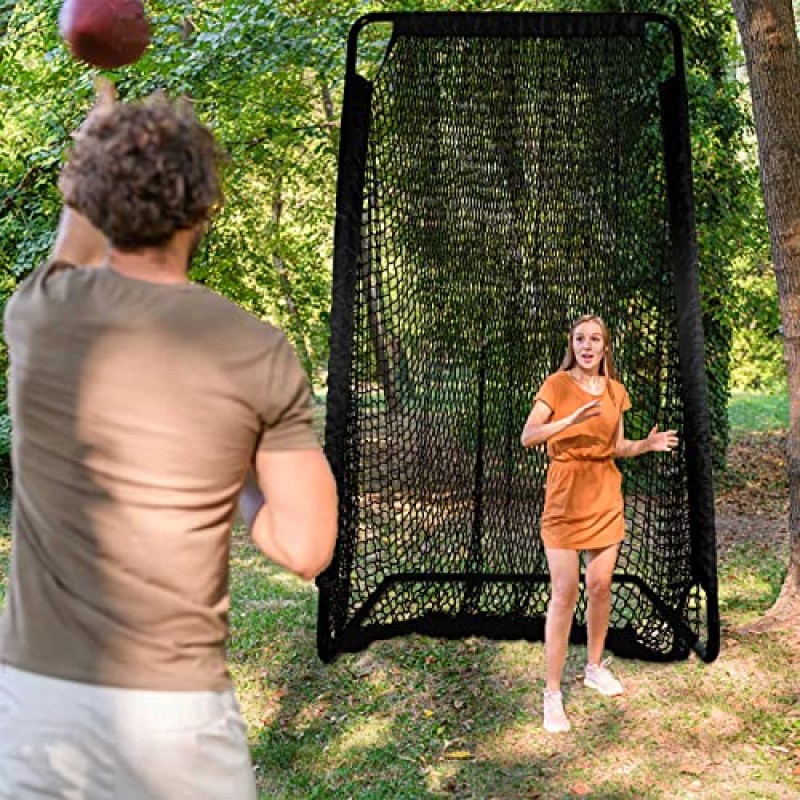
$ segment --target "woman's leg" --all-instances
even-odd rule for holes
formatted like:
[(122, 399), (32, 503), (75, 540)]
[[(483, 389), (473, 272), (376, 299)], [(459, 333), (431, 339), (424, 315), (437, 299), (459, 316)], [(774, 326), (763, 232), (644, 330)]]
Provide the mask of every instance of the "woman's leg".
[(616, 565), (619, 548), (619, 543), (603, 548), (586, 552), (586, 589), (588, 597), (587, 622), (588, 645), (587, 650), (587, 663), (598, 665), (602, 659), (609, 622), (610, 612), (612, 576)]
[(584, 684), (608, 696), (620, 695), (624, 690), (622, 685), (601, 662), (608, 629), (610, 613), (612, 576), (616, 564), (619, 545), (616, 544), (602, 549), (587, 551), (586, 588), (588, 597), (587, 620), (588, 643), (587, 648), (587, 663), (584, 680)]
[(547, 613), (545, 631), (546, 688), (551, 691), (560, 691), (561, 678), (565, 661), (576, 600), (578, 595), (579, 573), (578, 552), (574, 550), (546, 548), (546, 552), (551, 580), (551, 598)]

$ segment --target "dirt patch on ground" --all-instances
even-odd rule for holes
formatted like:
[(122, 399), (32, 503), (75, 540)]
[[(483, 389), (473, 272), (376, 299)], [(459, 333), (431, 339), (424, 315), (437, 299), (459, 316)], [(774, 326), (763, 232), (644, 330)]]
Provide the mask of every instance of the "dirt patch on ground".
[(783, 552), (788, 546), (788, 481), (786, 461), (786, 434), (782, 432), (743, 433), (733, 437), (728, 453), (728, 468), (716, 481), (716, 524), (719, 553), (722, 558), (733, 549), (743, 545), (751, 545), (763, 548), (775, 553)]

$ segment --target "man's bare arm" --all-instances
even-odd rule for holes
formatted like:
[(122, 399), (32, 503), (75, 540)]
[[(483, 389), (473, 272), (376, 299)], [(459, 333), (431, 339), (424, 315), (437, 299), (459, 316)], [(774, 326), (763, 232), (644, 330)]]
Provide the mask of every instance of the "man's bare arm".
[(51, 252), (50, 261), (61, 261), (78, 266), (99, 266), (104, 263), (108, 247), (108, 243), (104, 235), (91, 224), (88, 219), (70, 207), (65, 206), (62, 211), (55, 243)]
[[(106, 238), (88, 219), (73, 208), (65, 205), (61, 214), (55, 242), (50, 257), (50, 261), (62, 261), (78, 266), (99, 266), (104, 263), (109, 245)], [(116, 101), (116, 91), (112, 82), (104, 78), (98, 78), (95, 83), (96, 98), (94, 106), (87, 116), (87, 120), (106, 113), (113, 108)], [(80, 138), (85, 121), (73, 135), (76, 140)], [(59, 188), (64, 191), (64, 177), (59, 178)]]
[(306, 580), (312, 579), (327, 567), (333, 555), (337, 530), (338, 501), (335, 482), (326, 458), (320, 449), (307, 450), (264, 452), (256, 455), (255, 470), (247, 478), (240, 497), (241, 515), (251, 531), (254, 541), (268, 558)]

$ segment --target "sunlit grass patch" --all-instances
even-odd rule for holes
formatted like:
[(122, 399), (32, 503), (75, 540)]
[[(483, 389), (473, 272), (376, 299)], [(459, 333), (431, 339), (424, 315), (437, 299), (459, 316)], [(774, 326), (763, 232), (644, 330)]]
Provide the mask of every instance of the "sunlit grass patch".
[(779, 592), (785, 575), (788, 555), (782, 559), (779, 554), (772, 552), (766, 547), (751, 543), (737, 545), (719, 565), (719, 597), (721, 618), (732, 626), (744, 625), (764, 613), (773, 603)]
[(788, 393), (784, 392), (768, 395), (760, 393), (733, 391), (731, 395), (728, 407), (728, 415), (731, 428), (735, 431), (759, 431), (782, 430), (788, 429), (789, 421), (789, 412)]

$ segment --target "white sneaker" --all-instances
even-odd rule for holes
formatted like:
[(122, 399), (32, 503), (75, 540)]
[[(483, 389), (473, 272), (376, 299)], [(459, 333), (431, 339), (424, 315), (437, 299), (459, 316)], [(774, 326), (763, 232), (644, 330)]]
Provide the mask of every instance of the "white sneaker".
[(584, 686), (594, 689), (606, 696), (615, 696), (624, 693), (624, 688), (620, 682), (611, 672), (607, 667), (610, 659), (607, 659), (598, 665), (587, 664), (585, 669), (584, 682)]
[(551, 691), (545, 688), (543, 708), (544, 724), (545, 730), (551, 733), (557, 733), (569, 731), (571, 727), (570, 723), (564, 712), (562, 695), (561, 691)]

